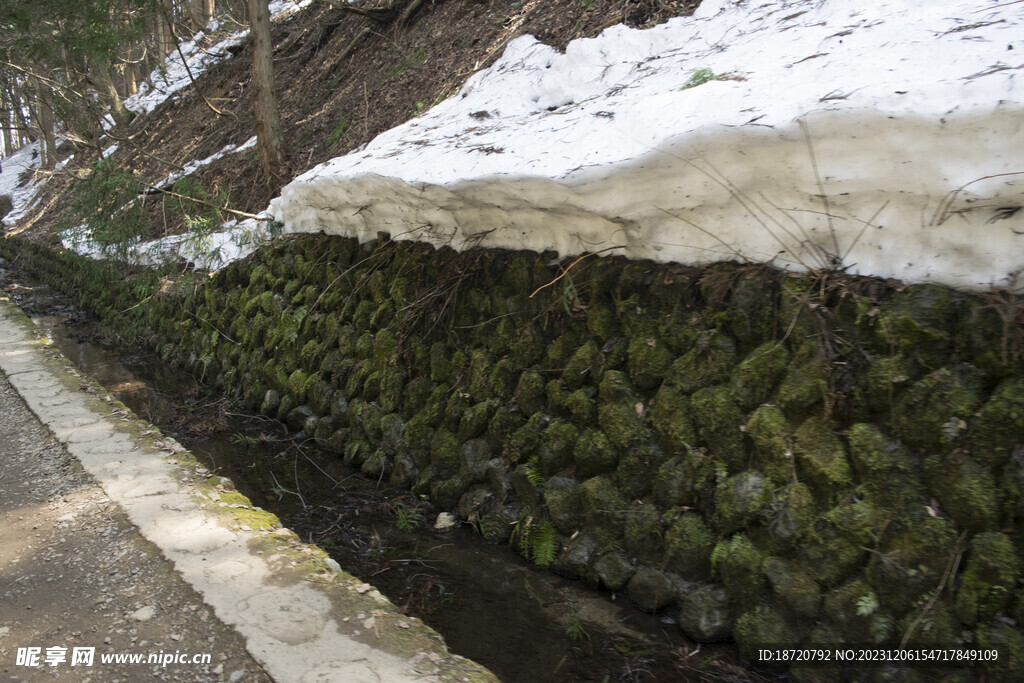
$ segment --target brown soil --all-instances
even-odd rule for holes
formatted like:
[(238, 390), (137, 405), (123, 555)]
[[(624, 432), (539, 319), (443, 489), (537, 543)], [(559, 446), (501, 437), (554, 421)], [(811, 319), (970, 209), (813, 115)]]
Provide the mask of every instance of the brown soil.
[[(357, 148), (453, 94), (470, 75), (497, 59), (510, 39), (528, 33), (560, 49), (575, 38), (597, 36), (604, 28), (623, 22), (636, 27), (648, 27), (674, 16), (691, 14), (701, 2), (693, 0), (430, 0), (415, 14), (409, 26), (384, 26), (320, 2), (273, 26), (275, 80), (284, 133), (289, 149), (289, 173), (270, 179), (262, 177), (255, 149), (225, 157), (193, 174), (212, 193), (227, 191), (233, 208), (252, 213), (262, 211), (289, 178), (328, 159)], [(144, 183), (155, 183), (187, 162), (212, 155), (228, 144), (241, 144), (254, 134), (249, 42), (234, 48), (235, 55), (198, 77), (198, 92), (188, 87), (148, 115), (140, 116), (118, 137), (127, 137), (112, 158), (116, 165), (133, 170)], [(35, 211), (24, 219), (18, 229), (36, 239), (54, 241), (53, 230), (72, 225), (64, 212), (70, 202), (73, 178), (84, 173), (96, 159), (96, 151), (78, 153), (66, 171), (51, 178)], [(150, 202), (150, 237), (182, 230), (159, 200)], [(373, 32), (345, 57), (342, 51), (367, 26)], [(215, 115), (210, 105), (224, 113)]]

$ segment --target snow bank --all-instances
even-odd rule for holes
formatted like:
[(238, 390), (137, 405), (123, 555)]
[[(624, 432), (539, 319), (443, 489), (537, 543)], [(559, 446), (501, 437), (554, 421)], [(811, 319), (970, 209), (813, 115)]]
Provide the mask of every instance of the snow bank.
[(25, 178), (23, 183), (22, 175), (28, 169), (38, 169), (40, 164), (39, 143), (35, 142), (23, 147), (3, 159), (0, 163), (0, 195), (11, 197), (12, 210), (0, 221), (0, 225), (13, 226), (32, 206), (41, 183), (34, 179)]
[(615, 247), (610, 253), (695, 264), (739, 258), (800, 270), (840, 262), (852, 272), (971, 288), (988, 287), (1024, 266), (1024, 93), (1018, 80), (1024, 68), (1024, 15), (1017, 6), (988, 1), (840, 0), (751, 1), (705, 0), (697, 14), (642, 31), (616, 25), (595, 39), (573, 41), (563, 55), (527, 36), (511, 42), (499, 62), (471, 78), (458, 94), (418, 118), (379, 136), (366, 149), (326, 162), (293, 180), (269, 208), (288, 232), (321, 231), (370, 239), (383, 230), (396, 239), (420, 240), (461, 249), (476, 245), (556, 251), (562, 256)]

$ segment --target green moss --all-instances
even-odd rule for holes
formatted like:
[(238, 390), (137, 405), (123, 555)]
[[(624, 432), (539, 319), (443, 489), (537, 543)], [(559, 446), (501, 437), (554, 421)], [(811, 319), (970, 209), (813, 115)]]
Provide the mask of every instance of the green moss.
[(572, 462), (573, 450), (579, 436), (579, 431), (574, 425), (557, 421), (551, 423), (541, 434), (537, 449), (539, 467), (541, 472), (548, 476), (554, 475), (569, 466)]
[(924, 476), (928, 493), (938, 501), (941, 508), (962, 526), (975, 531), (993, 528), (997, 519), (998, 508), (996, 486), (991, 474), (972, 460), (957, 454), (950, 456), (933, 455), (926, 460), (924, 466)]
[(524, 414), (531, 415), (543, 410), (546, 405), (544, 380), (539, 373), (531, 370), (521, 374), (515, 394), (516, 401), (520, 411)]
[(618, 463), (618, 453), (602, 431), (598, 429), (587, 428), (582, 433), (574, 446), (573, 453), (576, 475), (581, 478), (588, 478), (613, 471)]
[(653, 399), (650, 414), (650, 418), (660, 443), (667, 453), (674, 455), (685, 453), (689, 448), (696, 444), (696, 433), (689, 416), (691, 408), (689, 398), (675, 386), (665, 382), (660, 388)]
[(770, 514), (769, 530), (773, 539), (780, 547), (787, 548), (793, 546), (797, 541), (811, 532), (817, 510), (814, 499), (809, 488), (804, 483), (796, 482), (773, 492)]
[(941, 368), (911, 386), (896, 408), (894, 425), (896, 434), (909, 446), (925, 453), (957, 444), (966, 433), (966, 428), (980, 402), (980, 371), (966, 363), (952, 367)]
[(656, 471), (665, 462), (667, 458), (664, 452), (657, 444), (645, 442), (636, 444), (620, 457), (619, 463), (614, 475), (615, 482), (624, 496), (633, 499), (641, 499), (649, 493), (654, 483), (651, 477), (651, 473)]
[(441, 477), (450, 476), (459, 470), (461, 465), (460, 454), (460, 443), (454, 434), (443, 428), (437, 430), (431, 439), (430, 454), (430, 463)]
[(488, 425), (484, 436), (496, 451), (501, 451), (509, 440), (514, 432), (525, 424), (525, 418), (517, 412), (513, 412), (501, 404), (495, 411)]
[(589, 381), (594, 381), (601, 376), (601, 354), (596, 344), (592, 341), (588, 341), (575, 352), (566, 365), (562, 373), (562, 378), (566, 386), (573, 389), (577, 389)]
[(602, 543), (614, 542), (622, 536), (626, 513), (628, 506), (611, 478), (605, 475), (585, 480), (580, 486), (581, 503), (589, 532)]
[(487, 353), (482, 349), (475, 349), (472, 354), (469, 371), (469, 379), (468, 390), (471, 396), (477, 400), (486, 400), (492, 397), (493, 393), (489, 381), (493, 367)]
[(338, 328), (338, 337), (337, 346), (340, 353), (343, 357), (352, 357), (357, 355), (357, 348), (359, 337), (357, 330), (351, 325), (344, 325)]
[(923, 491), (920, 482), (920, 473), (916, 461), (901, 447), (889, 439), (872, 425), (858, 423), (849, 429), (849, 440), (853, 465), (859, 475), (863, 486), (882, 504), (892, 511), (897, 513), (916, 505)]
[(623, 546), (630, 556), (641, 562), (652, 565), (661, 562), (664, 550), (661, 513), (655, 505), (638, 501), (632, 504), (625, 517)]
[(536, 412), (529, 418), (525, 424), (513, 433), (505, 449), (505, 457), (511, 462), (516, 463), (528, 460), (537, 451), (543, 431), (549, 422), (549, 418), (544, 413)]
[(738, 604), (748, 607), (761, 603), (765, 596), (765, 585), (762, 567), (765, 556), (744, 534), (737, 534), (727, 540), (723, 540), (716, 545), (711, 555), (712, 569), (730, 595)]
[(614, 337), (620, 335), (620, 330), (617, 319), (614, 312), (606, 306), (597, 305), (593, 305), (587, 310), (586, 319), (587, 328), (594, 340), (601, 344)]
[(664, 344), (654, 337), (635, 337), (630, 342), (627, 350), (628, 356), (628, 368), (630, 377), (637, 387), (643, 390), (653, 389), (662, 383), (674, 359), (673, 354)]
[(789, 353), (780, 342), (766, 342), (755, 349), (734, 369), (732, 384), (740, 408), (745, 411), (751, 410), (768, 400), (777, 384), (784, 374), (789, 361)]
[(716, 331), (705, 331), (700, 334), (693, 347), (682, 356), (673, 362), (667, 377), (668, 381), (685, 393), (691, 393), (699, 389), (726, 382), (732, 372), (735, 362), (735, 344), (731, 338)]
[(563, 408), (568, 411), (573, 422), (578, 425), (586, 425), (592, 423), (595, 419), (596, 414), (594, 401), (592, 399), (593, 393), (593, 388), (588, 388), (591, 390), (578, 389), (566, 396), (563, 402)]
[(500, 360), (495, 364), (490, 376), (488, 382), (495, 397), (504, 401), (511, 399), (514, 393), (519, 377), (515, 361), (505, 358)]
[(359, 468), (374, 451), (364, 439), (351, 439), (351, 437), (344, 447), (343, 460), (345, 465), (352, 468)]
[(420, 413), (428, 425), (432, 427), (438, 427), (443, 421), (451, 388), (446, 384), (442, 383), (434, 388)]
[(469, 439), (478, 437), (483, 434), (494, 412), (494, 405), (488, 402), (481, 402), (471, 407), (464, 412), (460, 421), (458, 429), (458, 437), (460, 441), (465, 441)]
[(569, 536), (582, 528), (584, 520), (578, 482), (574, 479), (567, 477), (551, 477), (544, 485), (544, 498), (551, 520), (560, 533)]
[(763, 405), (756, 409), (747, 420), (744, 431), (754, 444), (754, 463), (773, 481), (780, 484), (791, 480), (795, 475), (793, 450), (793, 441), (791, 429), (782, 411), (775, 406)]
[(725, 464), (730, 472), (740, 471), (746, 460), (740, 428), (744, 421), (731, 390), (726, 387), (713, 387), (697, 391), (691, 398), (691, 416), (698, 433), (706, 443), (710, 454)]
[(955, 603), (956, 613), (960, 621), (970, 626), (994, 616), (1006, 608), (1010, 600), (1017, 592), (1017, 582), (1021, 575), (1021, 563), (1009, 537), (1001, 533), (987, 532), (978, 535), (971, 542), (965, 570), (962, 576)]
[(865, 575), (881, 604), (899, 614), (906, 612), (938, 585), (955, 551), (957, 533), (951, 523), (944, 518), (934, 517), (922, 512), (886, 523), (884, 535), (876, 533), (875, 537), (881, 537), (881, 542), (877, 544), (877, 552), (872, 553)]
[(577, 332), (569, 332), (560, 336), (550, 343), (547, 349), (548, 368), (564, 368), (583, 342)]
[(843, 643), (869, 643), (874, 641), (871, 631), (871, 616), (860, 607), (863, 598), (875, 599), (874, 593), (869, 585), (862, 579), (858, 578), (843, 585), (827, 594), (824, 603), (824, 613), (832, 621), (834, 629)]
[(381, 330), (374, 336), (372, 354), (374, 366), (377, 370), (382, 371), (386, 370), (391, 366), (395, 364), (397, 360), (397, 351), (398, 341), (394, 334), (387, 330)]
[(460, 455), (460, 467), (459, 474), (461, 479), (467, 484), (482, 483), (487, 480), (488, 464), (492, 456), (491, 447), (485, 439), (470, 439), (463, 444)]
[(794, 434), (794, 451), (799, 471), (819, 486), (820, 491), (835, 491), (850, 484), (852, 478), (849, 464), (843, 443), (833, 432), (832, 425), (821, 417), (811, 417), (804, 421)]
[(998, 467), (1009, 460), (1015, 450), (1024, 444), (1024, 379), (1018, 377), (1005, 381), (999, 385), (991, 397), (978, 412), (977, 418), (971, 425), (969, 433), (972, 457), (980, 463), (990, 468)]
[(765, 560), (763, 569), (778, 603), (792, 619), (809, 620), (816, 620), (822, 601), (821, 587), (798, 566), (779, 558), (771, 557)]
[(518, 329), (517, 335), (511, 344), (510, 349), (513, 359), (519, 368), (528, 368), (540, 362), (545, 353), (544, 338), (532, 325), (524, 325)]
[(777, 392), (777, 404), (790, 416), (802, 416), (813, 407), (827, 398), (828, 392), (828, 368), (824, 357), (818, 348), (812, 345), (804, 345), (798, 352), (789, 365), (785, 376)]
[(878, 329), (879, 340), (883, 348), (893, 347), (902, 354), (917, 361), (926, 367), (936, 367), (945, 362), (949, 355), (952, 327), (958, 306), (950, 289), (936, 285), (910, 285), (896, 293), (891, 304), (882, 308)]
[(1024, 676), (1024, 634), (1021, 633), (1019, 625), (1013, 627), (1007, 624), (994, 623), (984, 625), (977, 630), (977, 646), (983, 648), (996, 648), (999, 653), (999, 659), (985, 663), (985, 670), (991, 674), (992, 680), (1021, 680)]
[(689, 512), (682, 514), (669, 513), (668, 517), (672, 519), (665, 533), (664, 542), (666, 568), (691, 581), (707, 580), (711, 574), (711, 555), (715, 544), (712, 532), (697, 514)]
[[(709, 502), (714, 491), (716, 478), (716, 462), (701, 449), (690, 449), (685, 456), (677, 456), (660, 465), (654, 478), (654, 500), (665, 509), (683, 506), (697, 507), (702, 496), (708, 496)], [(703, 507), (713, 507), (709, 505)]]
[(598, 413), (600, 426), (611, 443), (618, 448), (625, 449), (647, 437), (647, 431), (641, 421), (640, 413), (644, 410), (642, 404), (635, 394), (624, 374), (618, 371), (606, 371), (600, 384)]
[(760, 474), (754, 471), (745, 471), (721, 483), (717, 488), (715, 498), (715, 527), (720, 534), (727, 535), (745, 528), (766, 512), (771, 502), (771, 488), (767, 480)]
[(434, 430), (422, 415), (416, 415), (405, 424), (403, 435), (405, 452), (409, 454), (417, 466), (422, 468), (429, 463)]

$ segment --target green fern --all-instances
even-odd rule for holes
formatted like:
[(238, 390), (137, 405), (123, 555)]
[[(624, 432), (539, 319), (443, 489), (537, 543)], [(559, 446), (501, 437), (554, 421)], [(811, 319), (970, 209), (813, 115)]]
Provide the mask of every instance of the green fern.
[(546, 567), (553, 563), (558, 547), (555, 529), (551, 521), (546, 521), (538, 525), (529, 525), (526, 530), (527, 534), (526, 547), (530, 558), (539, 566)]

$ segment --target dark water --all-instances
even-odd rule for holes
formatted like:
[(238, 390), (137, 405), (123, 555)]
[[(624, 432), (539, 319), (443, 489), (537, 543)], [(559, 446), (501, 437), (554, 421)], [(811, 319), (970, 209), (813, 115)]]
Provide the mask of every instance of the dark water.
[(33, 284), (7, 264), (0, 264), (0, 287), (19, 304), (62, 352), (138, 414), (179, 439), (213, 472), (230, 478), (253, 503), (275, 513), (305, 540), (322, 546), (347, 571), (376, 586), (405, 612), (420, 618), (443, 635), (451, 650), (487, 666), (504, 681), (618, 681), (751, 680), (751, 674), (737, 666), (729, 648), (687, 643), (670, 614), (648, 615), (632, 607), (625, 596), (608, 595), (531, 565), (508, 547), (487, 545), (466, 527), (443, 533), (431, 530), (437, 510), (406, 492), (396, 491), (346, 468), (336, 456), (319, 451), (308, 438), (288, 433), (281, 424), (227, 405), (188, 374), (166, 365), (150, 353), (130, 352), (102, 342), (92, 319), (44, 286)]

